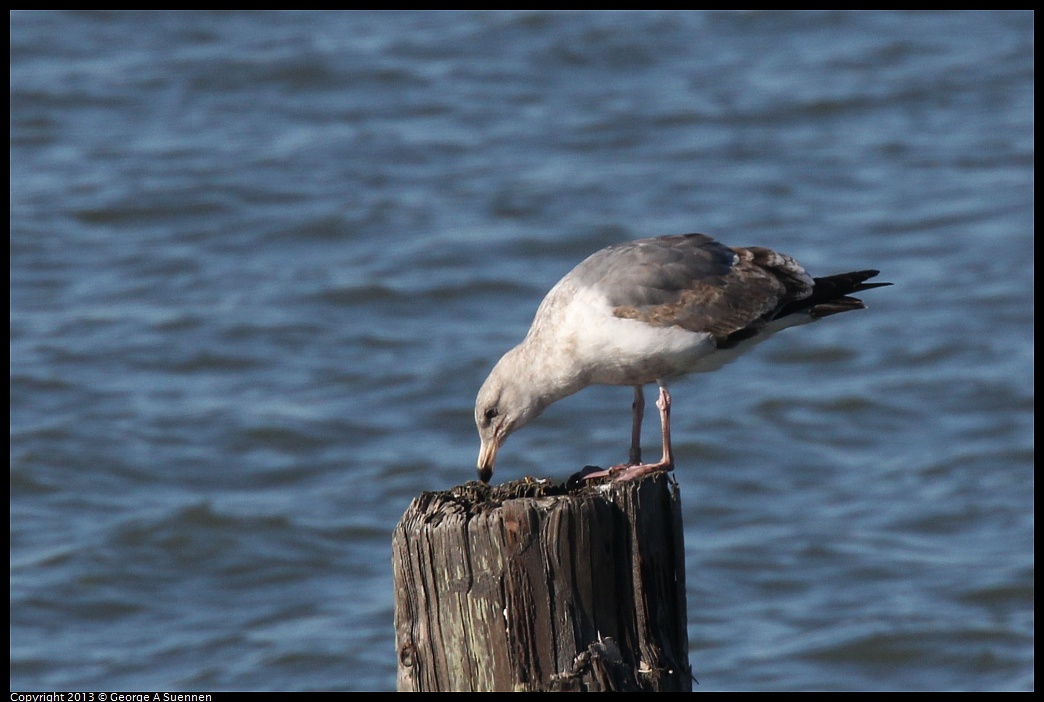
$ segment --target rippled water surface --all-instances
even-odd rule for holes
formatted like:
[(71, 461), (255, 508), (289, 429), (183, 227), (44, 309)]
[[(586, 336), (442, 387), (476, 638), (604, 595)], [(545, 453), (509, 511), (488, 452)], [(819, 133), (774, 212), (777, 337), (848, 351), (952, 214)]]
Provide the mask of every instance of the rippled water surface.
[[(816, 274), (874, 267), (895, 286), (866, 293), (870, 309), (781, 334), (730, 367), (673, 385), (675, 448), (684, 504), (691, 660), (701, 690), (1034, 688), (1034, 271), (1034, 15), (1023, 13), (11, 13), (11, 689), (394, 689), (390, 532), (414, 495), (472, 480), (478, 443), (471, 416), (475, 392), (496, 359), (522, 337), (545, 290), (589, 252), (629, 238), (700, 230), (733, 245), (760, 244), (792, 254)], [(624, 459), (629, 438), (629, 388), (592, 388), (559, 403), (504, 445), (496, 477), (566, 476), (587, 463), (607, 465)], [(655, 451), (655, 417), (646, 421), (647, 451)]]

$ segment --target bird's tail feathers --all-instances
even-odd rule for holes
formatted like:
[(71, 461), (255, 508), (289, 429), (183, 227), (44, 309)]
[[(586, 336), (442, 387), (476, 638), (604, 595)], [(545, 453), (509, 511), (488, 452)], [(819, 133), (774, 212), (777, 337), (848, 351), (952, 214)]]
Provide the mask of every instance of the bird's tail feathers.
[(893, 283), (883, 282), (867, 283), (865, 281), (879, 274), (878, 270), (869, 269), (815, 278), (812, 293), (803, 299), (792, 302), (779, 311), (777, 318), (801, 311), (808, 313), (813, 319), (817, 319), (846, 311), (865, 308), (865, 304), (859, 298), (849, 296), (853, 293), (891, 285)]

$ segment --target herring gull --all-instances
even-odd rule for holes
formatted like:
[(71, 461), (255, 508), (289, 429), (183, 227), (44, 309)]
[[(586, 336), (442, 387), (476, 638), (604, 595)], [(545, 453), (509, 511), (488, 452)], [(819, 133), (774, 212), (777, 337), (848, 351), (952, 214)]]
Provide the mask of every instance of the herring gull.
[[(728, 247), (705, 235), (696, 233), (645, 239), (609, 246), (588, 257), (557, 283), (540, 304), (526, 338), (498, 361), (476, 396), (475, 418), (481, 441), (477, 465), (479, 478), (486, 483), (492, 476), (495, 458), (506, 437), (538, 416), (547, 406), (592, 384), (634, 386), (632, 437), (628, 462), (599, 473), (630, 480), (650, 472), (674, 469), (670, 432), (670, 396), (667, 383), (686, 374), (716, 370), (777, 331), (838, 313), (865, 308), (864, 302), (850, 294), (890, 284), (864, 282), (880, 272), (868, 269), (813, 279), (793, 258), (762, 247)], [(657, 382), (663, 446), (661, 459), (655, 463), (641, 462), (640, 433), (644, 407), (643, 385)]]

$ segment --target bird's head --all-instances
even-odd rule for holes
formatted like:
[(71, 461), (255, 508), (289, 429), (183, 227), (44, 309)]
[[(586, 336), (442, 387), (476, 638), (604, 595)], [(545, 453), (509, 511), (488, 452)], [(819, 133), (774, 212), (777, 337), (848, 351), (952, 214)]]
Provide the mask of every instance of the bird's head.
[(478, 477), (484, 482), (489, 482), (492, 476), (496, 455), (507, 436), (519, 429), (540, 414), (548, 404), (538, 395), (534, 394), (530, 386), (511, 362), (512, 354), (510, 351), (495, 367), (481, 387), (476, 400), (475, 419), (481, 443), (477, 464)]

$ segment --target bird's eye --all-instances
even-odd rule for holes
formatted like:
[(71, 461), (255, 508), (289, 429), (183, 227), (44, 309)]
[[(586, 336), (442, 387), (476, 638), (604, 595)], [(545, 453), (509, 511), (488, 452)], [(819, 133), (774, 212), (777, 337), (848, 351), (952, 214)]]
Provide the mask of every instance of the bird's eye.
[(485, 411), (484, 416), (486, 424), (490, 424), (495, 417), (498, 416), (499, 412), (497, 408), (490, 408)]

